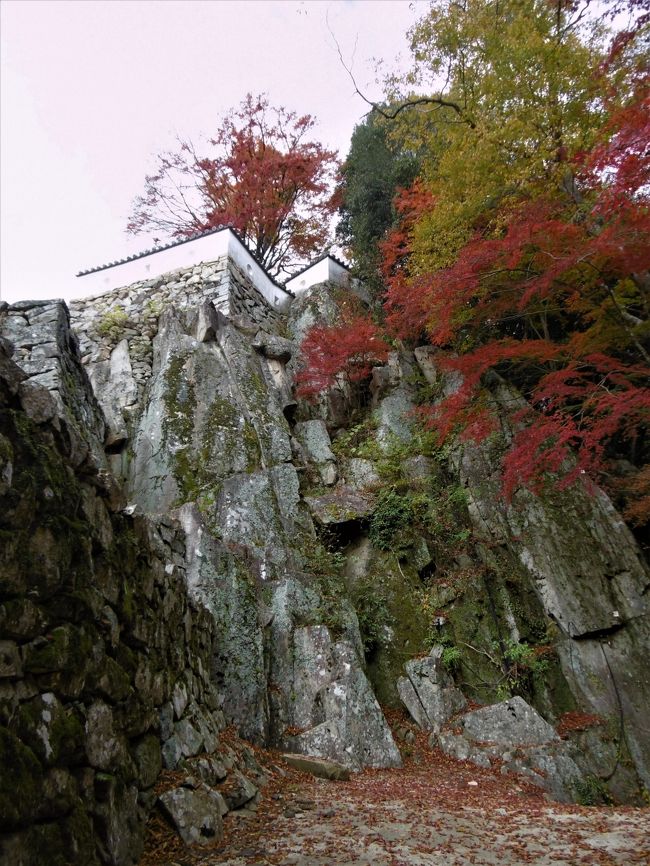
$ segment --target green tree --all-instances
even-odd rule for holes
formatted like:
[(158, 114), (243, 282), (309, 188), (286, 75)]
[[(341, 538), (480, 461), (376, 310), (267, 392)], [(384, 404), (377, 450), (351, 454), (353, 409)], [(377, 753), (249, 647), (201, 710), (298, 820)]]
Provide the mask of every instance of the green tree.
[(337, 239), (347, 249), (358, 276), (376, 291), (380, 284), (380, 254), (378, 243), (394, 223), (396, 216), (393, 200), (398, 189), (411, 185), (419, 170), (420, 158), (415, 152), (404, 149), (391, 135), (390, 124), (375, 112), (371, 112), (362, 123), (356, 126), (351, 139), (350, 149), (342, 169), (342, 179), (340, 187), (341, 204), (339, 209), (340, 221), (337, 227)]
[[(616, 38), (607, 52), (600, 23), (582, 16), (587, 4), (539, 2), (535, 0), (469, 0), (459, 3), (437, 2), (411, 32), (414, 67), (401, 86), (421, 85), (428, 79), (446, 83), (426, 101), (439, 120), (439, 133), (431, 137), (419, 181), (396, 202), (402, 219), (384, 243), (388, 322), (402, 336), (421, 340), (424, 334), (441, 350), (439, 361), (462, 374), (463, 386), (435, 409), (435, 426), (440, 435), (461, 429), (480, 440), (498, 425), (482, 396), (486, 373), (496, 372), (518, 388), (529, 401), (511, 419), (517, 431), (504, 462), (504, 491), (511, 495), (522, 483), (537, 489), (556, 472), (568, 483), (588, 473), (606, 483), (621, 457), (640, 468), (650, 457), (644, 444), (650, 417), (648, 319), (650, 304), (648, 117), (650, 86), (646, 60), (639, 49), (649, 17), (641, 16), (625, 41)], [(645, 505), (626, 508), (629, 518), (640, 524), (650, 513), (647, 467), (639, 472), (629, 490)], [(404, 139), (424, 140), (426, 133), (414, 111), (402, 111), (398, 118)]]
[(411, 266), (421, 270), (448, 266), (475, 230), (497, 229), (507, 202), (538, 193), (540, 186), (556, 188), (571, 181), (566, 156), (590, 146), (595, 131), (602, 124), (603, 108), (594, 80), (594, 70), (602, 56), (602, 28), (596, 21), (586, 21), (577, 5), (540, 0), (438, 0), (410, 32), (413, 66), (405, 77), (390, 82), (392, 100), (407, 99), (415, 90), (431, 94), (430, 106), (402, 112), (396, 120), (403, 146), (421, 148), (425, 154), (421, 176), (436, 204), (413, 227)]

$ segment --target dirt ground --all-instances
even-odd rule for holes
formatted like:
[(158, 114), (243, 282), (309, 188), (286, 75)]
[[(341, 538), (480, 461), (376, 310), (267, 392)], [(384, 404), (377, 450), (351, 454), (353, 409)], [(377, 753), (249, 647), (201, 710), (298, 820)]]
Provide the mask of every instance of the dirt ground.
[(349, 782), (333, 782), (316, 779), (286, 767), (276, 753), (256, 752), (271, 778), (257, 807), (225, 816), (225, 836), (214, 848), (185, 849), (159, 816), (152, 820), (143, 866), (354, 866), (521, 866), (535, 864), (554, 866), (629, 866), (650, 863), (650, 810), (627, 807), (592, 807), (568, 806), (550, 802), (541, 791), (520, 778), (445, 757), (438, 749), (430, 749), (421, 736), (400, 770), (370, 770), (353, 776)]

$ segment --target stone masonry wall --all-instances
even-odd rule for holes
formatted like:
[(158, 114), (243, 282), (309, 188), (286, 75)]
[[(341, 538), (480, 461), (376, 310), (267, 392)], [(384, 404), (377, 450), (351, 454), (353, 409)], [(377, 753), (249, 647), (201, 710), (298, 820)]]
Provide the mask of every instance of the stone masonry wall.
[[(80, 440), (71, 434), (70, 407), (60, 407), (60, 387), (80, 363), (68, 332), (69, 355), (54, 372), (51, 392), (39, 385), (9, 358), (16, 350), (0, 337), (0, 767), (0, 862), (17, 866), (61, 866), (65, 864), (126, 866), (137, 863), (142, 850), (144, 823), (157, 798), (153, 790), (162, 767), (192, 766), (193, 783), (162, 795), (169, 811), (193, 805), (191, 825), (200, 842), (220, 837), (222, 814), (253, 799), (258, 788), (240, 773), (232, 752), (219, 744), (219, 732), (224, 723), (211, 677), (215, 624), (209, 612), (188, 597), (185, 572), (185, 536), (177, 523), (165, 517), (154, 522), (124, 510), (108, 473), (93, 464), (91, 442), (82, 461)], [(50, 330), (32, 327), (32, 339), (43, 338), (30, 349), (51, 345), (52, 327), (59, 321), (60, 303), (9, 312), (28, 323), (11, 326), (17, 335), (29, 333), (28, 317), (49, 321)], [(86, 402), (86, 412), (99, 423), (96, 404)], [(0, 331), (10, 318), (0, 308)], [(84, 404), (83, 386), (76, 399)]]
[(275, 331), (282, 320), (281, 312), (271, 307), (244, 273), (229, 258), (223, 257), (217, 260), (161, 275), (151, 279), (115, 289), (98, 296), (69, 302), (71, 324), (79, 339), (82, 361), (86, 365), (109, 361), (113, 350), (120, 341), (126, 339), (131, 369), (140, 397), (151, 375), (152, 363), (152, 341), (157, 332), (158, 318), (163, 311), (170, 307), (180, 310), (196, 307), (203, 301), (211, 301), (217, 310), (228, 316), (240, 316), (254, 324)]

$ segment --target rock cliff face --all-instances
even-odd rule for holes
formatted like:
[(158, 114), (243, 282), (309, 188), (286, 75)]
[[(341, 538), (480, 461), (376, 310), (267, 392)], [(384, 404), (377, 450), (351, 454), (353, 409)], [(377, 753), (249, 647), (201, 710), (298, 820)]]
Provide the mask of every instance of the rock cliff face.
[[(582, 709), (608, 720), (616, 734), (610, 739), (610, 767), (614, 789), (623, 786), (633, 764), (645, 786), (650, 784), (650, 736), (645, 719), (650, 701), (650, 678), (645, 660), (650, 642), (648, 599), (650, 576), (647, 564), (630, 531), (603, 491), (592, 485), (580, 484), (561, 491), (552, 487), (543, 495), (535, 496), (521, 488), (507, 505), (499, 494), (498, 471), (503, 450), (513, 433), (504, 419), (501, 436), (479, 445), (466, 445), (458, 449), (451, 459), (467, 495), (468, 514), (479, 554), (487, 567), (495, 567), (495, 557), (506, 556), (514, 573), (531, 589), (544, 617), (544, 625), (574, 701)], [(487, 396), (498, 408), (512, 406), (523, 399), (502, 381), (491, 382)], [(436, 377), (432, 350), (422, 349), (417, 356), (429, 383)], [(513, 598), (506, 604), (505, 621), (510, 620), (509, 638), (521, 640)], [(614, 739), (628, 757), (623, 763), (611, 746)]]
[[(529, 772), (554, 794), (570, 800), (588, 779), (630, 801), (650, 782), (650, 744), (643, 710), (649, 705), (647, 571), (634, 540), (603, 492), (579, 488), (543, 499), (520, 492), (507, 508), (498, 495), (499, 442), (439, 450), (408, 414), (418, 402), (434, 400), (444, 387), (430, 349), (392, 355), (366, 388), (335, 388), (312, 407), (295, 400), (292, 388), (300, 338), (311, 324), (335, 320), (337, 291), (325, 284), (296, 299), (285, 316), (248, 302), (256, 293), (241, 273), (225, 307), (221, 264), (215, 264), (127, 289), (99, 301), (76, 302), (70, 322), (63, 302), (17, 304), (0, 310), (2, 405), (0, 434), (1, 636), (0, 734), (5, 761), (14, 766), (21, 797), (2, 791), (7, 862), (38, 863), (43, 846), (60, 853), (59, 863), (135, 863), (159, 769), (181, 767), (204, 751), (220, 761), (219, 729), (230, 722), (250, 741), (339, 762), (350, 769), (398, 765), (401, 759), (379, 704), (405, 705), (446, 751), (484, 763), (503, 756), (498, 735), (487, 752), (469, 712), (458, 735), (447, 728), (469, 699), (489, 704), (512, 698), (535, 705), (518, 714), (549, 734), (533, 755), (510, 755), (511, 770)], [(189, 807), (206, 810), (205, 834), (218, 833), (223, 807), (215, 774), (206, 770), (204, 782), (217, 788), (165, 795), (165, 814), (186, 815)], [(575, 718), (570, 754), (549, 725)], [(488, 399), (518, 399), (496, 382)], [(42, 810), (32, 815), (33, 791), (44, 791)]]

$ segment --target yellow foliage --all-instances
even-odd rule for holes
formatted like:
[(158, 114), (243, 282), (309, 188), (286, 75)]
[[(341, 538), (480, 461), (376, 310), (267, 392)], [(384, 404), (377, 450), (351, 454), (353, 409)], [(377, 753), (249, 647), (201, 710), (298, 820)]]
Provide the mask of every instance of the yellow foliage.
[(477, 227), (484, 231), (498, 231), (500, 226), (491, 215), (506, 204), (508, 197), (521, 197), (543, 185), (556, 190), (567, 171), (566, 154), (589, 146), (602, 118), (600, 105), (594, 94), (593, 69), (601, 48), (602, 30), (598, 24), (572, 26), (567, 13), (560, 13), (545, 0), (467, 0), (463, 2), (437, 1), (410, 32), (413, 67), (401, 81), (391, 81), (391, 99), (408, 98), (416, 89), (455, 104), (456, 109), (435, 104), (399, 114), (393, 133), (404, 147), (425, 152), (423, 176), (436, 201), (435, 208), (414, 231), (413, 272), (446, 267)]

